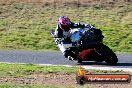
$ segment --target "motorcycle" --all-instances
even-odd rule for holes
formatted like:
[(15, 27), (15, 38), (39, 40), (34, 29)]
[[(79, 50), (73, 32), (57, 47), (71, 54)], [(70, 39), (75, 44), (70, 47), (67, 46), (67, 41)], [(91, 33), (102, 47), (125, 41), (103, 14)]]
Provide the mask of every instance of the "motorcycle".
[[(63, 40), (65, 39), (60, 39), (58, 43), (58, 41), (55, 41), (58, 47), (60, 46), (64, 46), (61, 48), (60, 49), (61, 51), (66, 48), (67, 51), (73, 54), (71, 55), (73, 59), (73, 60), (77, 60), (79, 62), (77, 63), (82, 63), (84, 61), (92, 61), (101, 62), (105, 61), (108, 64), (113, 65), (117, 64), (118, 60), (118, 59), (115, 53), (107, 46), (103, 44), (103, 40), (104, 36), (102, 35), (102, 31), (99, 29), (95, 29), (80, 28), (76, 29), (72, 29), (70, 40), (71, 40), (71, 43), (67, 43)], [(51, 33), (55, 40), (57, 39), (54, 36), (55, 30), (52, 30)]]

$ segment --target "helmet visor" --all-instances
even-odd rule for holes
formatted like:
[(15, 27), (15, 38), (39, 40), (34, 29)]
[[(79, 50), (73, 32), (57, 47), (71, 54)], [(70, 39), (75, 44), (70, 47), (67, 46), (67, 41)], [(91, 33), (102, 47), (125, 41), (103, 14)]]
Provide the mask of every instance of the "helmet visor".
[(70, 29), (70, 27), (66, 25), (62, 25), (64, 26), (61, 26), (64, 31), (69, 31)]

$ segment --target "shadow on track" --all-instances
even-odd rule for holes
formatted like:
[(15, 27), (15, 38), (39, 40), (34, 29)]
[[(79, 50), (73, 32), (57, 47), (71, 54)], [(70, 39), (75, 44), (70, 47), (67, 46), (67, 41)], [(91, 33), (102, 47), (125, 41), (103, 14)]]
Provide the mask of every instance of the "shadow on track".
[(132, 66), (132, 63), (118, 63), (115, 65), (110, 65), (104, 62), (83, 62), (80, 64), (77, 65), (98, 65), (111, 66)]

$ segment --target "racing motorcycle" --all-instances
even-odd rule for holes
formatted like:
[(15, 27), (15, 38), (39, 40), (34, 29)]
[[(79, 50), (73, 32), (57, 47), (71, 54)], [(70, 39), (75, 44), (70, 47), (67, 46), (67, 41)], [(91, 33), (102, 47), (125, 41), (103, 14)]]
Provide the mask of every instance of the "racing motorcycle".
[[(65, 47), (68, 52), (72, 53), (71, 55), (73, 59), (71, 60), (76, 60), (79, 62), (77, 63), (82, 63), (84, 61), (92, 61), (101, 62), (105, 61), (107, 63), (111, 65), (113, 65), (117, 64), (118, 60), (118, 59), (115, 53), (107, 46), (103, 44), (103, 40), (104, 36), (102, 35), (102, 31), (99, 29), (91, 29), (83, 28), (80, 28), (76, 29), (72, 29), (72, 34), (70, 38), (71, 42), (72, 43), (67, 43), (63, 40), (65, 39), (60, 39), (58, 43), (58, 41), (55, 41), (58, 47), (60, 46), (60, 45)], [(51, 33), (55, 40), (56, 40), (56, 37), (54, 36), (55, 30), (52, 30)]]

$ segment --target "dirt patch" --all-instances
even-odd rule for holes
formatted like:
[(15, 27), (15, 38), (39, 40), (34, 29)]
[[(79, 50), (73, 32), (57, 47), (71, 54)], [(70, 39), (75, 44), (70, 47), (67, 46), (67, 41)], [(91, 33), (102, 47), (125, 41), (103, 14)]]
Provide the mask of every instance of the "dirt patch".
[[(47, 74), (39, 73), (33, 73), (33, 74), (25, 76), (26, 77), (10, 77), (12, 76), (6, 77), (0, 77), (0, 83), (12, 83), (27, 84), (46, 84), (61, 85), (69, 85), (75, 87), (79, 87), (79, 86), (76, 82), (76, 77), (75, 73), (51, 73)], [(86, 84), (83, 86), (89, 86), (91, 88), (132, 88), (132, 81), (131, 83), (125, 84)]]
[(35, 74), (28, 75), (24, 77), (10, 77), (12, 76), (4, 77), (0, 77), (0, 82), (3, 83), (13, 83), (28, 84), (59, 84), (64, 85), (64, 84), (68, 85), (71, 84), (69, 85), (74, 84), (76, 84), (75, 76), (76, 77), (74, 73), (68, 74), (70, 73), (51, 73), (47, 74), (39, 73), (33, 73)]

